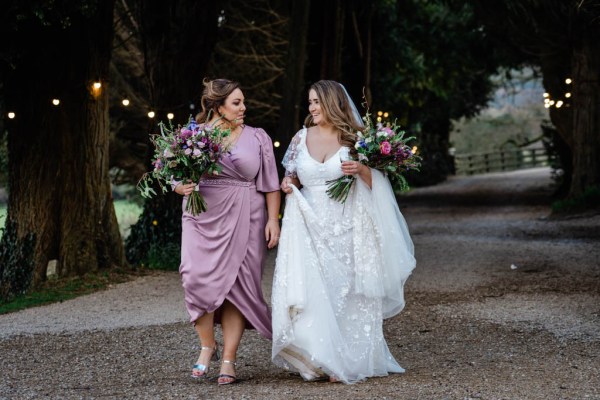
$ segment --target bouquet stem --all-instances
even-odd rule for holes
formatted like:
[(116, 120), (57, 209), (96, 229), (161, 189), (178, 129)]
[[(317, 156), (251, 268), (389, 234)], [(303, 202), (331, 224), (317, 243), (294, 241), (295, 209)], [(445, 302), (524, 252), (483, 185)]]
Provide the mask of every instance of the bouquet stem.
[(194, 190), (189, 196), (187, 201), (186, 208), (186, 212), (190, 213), (191, 215), (196, 216), (203, 212), (207, 211), (207, 205), (203, 197), (199, 192)]
[(342, 203), (345, 203), (349, 194), (351, 187), (354, 182), (356, 178), (353, 176), (344, 176), (337, 179), (333, 180), (326, 181), (328, 186), (327, 193), (329, 197)]

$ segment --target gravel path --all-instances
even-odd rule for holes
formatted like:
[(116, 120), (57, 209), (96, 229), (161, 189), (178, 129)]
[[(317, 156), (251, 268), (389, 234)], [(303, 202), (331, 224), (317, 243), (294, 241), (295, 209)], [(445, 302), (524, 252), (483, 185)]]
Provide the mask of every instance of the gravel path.
[[(386, 321), (384, 327), (390, 348), (407, 372), (354, 385), (304, 382), (270, 364), (270, 344), (253, 331), (246, 331), (239, 354), (238, 373), (241, 383), (230, 387), (217, 387), (214, 378), (196, 382), (187, 376), (198, 350), (194, 332), (187, 320), (177, 273), (156, 273), (80, 298), (0, 316), (0, 399), (302, 399), (306, 398), (373, 399), (600, 399), (600, 214), (564, 219), (549, 218), (550, 177), (547, 168), (453, 179), (436, 187), (416, 189), (399, 199), (415, 243), (418, 265), (406, 288), (407, 308), (398, 316)], [(265, 295), (269, 295), (275, 252), (270, 252), (264, 282)]]

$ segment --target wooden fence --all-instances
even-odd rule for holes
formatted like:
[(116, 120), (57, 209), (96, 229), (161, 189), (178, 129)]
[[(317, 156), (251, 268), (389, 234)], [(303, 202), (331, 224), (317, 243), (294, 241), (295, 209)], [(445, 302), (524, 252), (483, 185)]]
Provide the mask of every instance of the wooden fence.
[(545, 149), (540, 148), (536, 149), (522, 149), (507, 151), (502, 151), (491, 153), (483, 153), (460, 155), (455, 155), (456, 175), (468, 175), (492, 172), (508, 171), (529, 168), (545, 166), (549, 166), (551, 161)]

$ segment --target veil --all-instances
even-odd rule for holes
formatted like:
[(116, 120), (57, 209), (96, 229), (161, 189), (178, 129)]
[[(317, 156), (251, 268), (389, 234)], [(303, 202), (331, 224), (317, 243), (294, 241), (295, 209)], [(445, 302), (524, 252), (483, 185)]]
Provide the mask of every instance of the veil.
[(344, 85), (338, 82), (339, 86), (340, 85), (344, 92), (348, 102), (350, 105), (352, 109), (354, 118), (356, 125), (362, 128), (366, 127), (363, 121), (361, 115), (358, 111), (352, 99), (349, 95)]

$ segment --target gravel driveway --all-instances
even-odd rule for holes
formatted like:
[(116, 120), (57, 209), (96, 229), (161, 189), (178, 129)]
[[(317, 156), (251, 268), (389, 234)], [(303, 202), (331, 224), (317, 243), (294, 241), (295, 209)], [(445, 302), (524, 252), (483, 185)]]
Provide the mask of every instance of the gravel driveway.
[[(436, 187), (415, 189), (399, 200), (416, 246), (417, 268), (406, 286), (407, 308), (398, 316), (386, 321), (384, 326), (390, 349), (407, 372), (352, 385), (304, 382), (270, 364), (270, 344), (253, 331), (246, 331), (238, 357), (240, 384), (219, 388), (214, 379), (195, 381), (188, 377), (199, 348), (184, 308), (178, 274), (163, 272), (142, 277), (97, 293), (64, 302), (0, 316), (0, 399), (324, 399), (600, 399), (600, 215), (592, 213), (572, 219), (549, 218), (550, 170), (543, 168), (506, 173), (454, 178)], [(264, 282), (265, 295), (269, 296), (275, 253), (270, 251)]]

